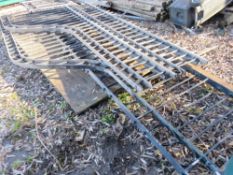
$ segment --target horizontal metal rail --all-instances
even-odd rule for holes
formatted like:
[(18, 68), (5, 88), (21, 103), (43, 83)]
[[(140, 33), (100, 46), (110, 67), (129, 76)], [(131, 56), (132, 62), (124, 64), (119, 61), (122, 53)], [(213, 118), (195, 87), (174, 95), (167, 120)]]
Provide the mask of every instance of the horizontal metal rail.
[[(138, 35), (139, 35), (143, 36), (147, 38), (147, 41), (151, 41), (163, 44), (167, 46), (169, 46), (170, 49), (174, 48), (174, 50), (176, 50), (180, 53), (182, 53), (179, 55), (185, 55), (185, 58), (183, 58), (188, 60), (192, 59), (196, 59), (197, 62), (206, 63), (206, 60), (203, 58), (184, 49), (178, 46), (174, 45), (174, 44), (159, 37), (151, 33), (145, 29), (143, 27), (143, 29), (137, 26), (130, 22), (116, 16), (112, 13), (108, 11), (103, 10), (88, 3), (83, 2), (81, 3), (85, 4), (84, 8), (81, 9), (91, 15), (92, 13), (96, 14), (95, 13), (103, 14), (101, 16), (97, 16), (98, 19), (101, 20), (107, 24), (111, 26), (113, 23), (112, 21), (119, 26), (123, 27), (128, 30), (135, 33), (135, 35), (130, 37), (134, 37)], [(122, 32), (120, 29), (119, 32)]]
[[(80, 30), (76, 29), (78, 28), (64, 27), (57, 27), (57, 30), (62, 30), (62, 32), (66, 32), (76, 36), (83, 43), (93, 52), (100, 57), (101, 57), (102, 62), (104, 60), (106, 64), (110, 66), (127, 81), (131, 82), (132, 87), (139, 91), (141, 91), (143, 86), (144, 87), (152, 87), (151, 84), (138, 72), (142, 69), (136, 69), (136, 70), (131, 67), (135, 66), (129, 63), (133, 62), (131, 60), (127, 65), (126, 60), (123, 60), (123, 61), (116, 56), (103, 46), (102, 46), (100, 42), (97, 41), (91, 37), (84, 32), (88, 29)], [(125, 53), (126, 55), (127, 53), (127, 57), (135, 58), (136, 61), (138, 57), (130, 51), (126, 50)], [(33, 28), (29, 29), (26, 30), (33, 32), (41, 30), (40, 28)], [(17, 28), (7, 28), (12, 31), (14, 30), (17, 31)], [(129, 78), (128, 74), (131, 74), (132, 80)], [(51, 28), (52, 31), (52, 28), (56, 29), (56, 26)], [(103, 35), (102, 32), (98, 32), (102, 35)], [(22, 27), (20, 30), (23, 31)], [(101, 37), (105, 37), (105, 35)]]
[[(101, 27), (105, 28), (106, 30), (111, 31), (113, 32), (115, 36), (122, 39), (124, 42), (128, 43), (138, 50), (140, 50), (145, 53), (146, 53), (154, 58), (149, 58), (158, 62), (162, 61), (165, 64), (170, 66), (177, 70), (178, 72), (182, 72), (182, 68), (171, 62), (167, 60), (169, 58), (164, 58), (164, 56), (169, 55), (176, 53), (178, 53), (178, 50), (174, 50), (171, 46), (164, 45), (160, 43), (155, 42), (155, 39), (143, 35), (138, 31), (137, 31), (130, 36), (128, 34), (126, 38), (125, 32), (129, 31), (132, 32), (133, 30), (132, 28), (128, 28), (128, 26), (125, 26), (125, 23), (121, 23), (119, 20), (115, 29), (114, 24), (116, 25), (116, 20), (112, 16), (102, 12), (95, 9), (90, 14), (90, 11), (85, 12), (85, 9), (81, 10), (77, 8), (67, 7), (69, 11), (70, 11), (79, 16), (86, 19), (90, 19)], [(152, 48), (154, 47), (157, 50), (153, 51), (145, 46), (148, 46)], [(163, 56), (157, 53), (160, 52), (163, 51)], [(135, 37), (136, 36), (140, 36), (135, 39), (131, 36)], [(98, 12), (98, 16), (95, 16), (96, 12)], [(141, 41), (142, 42), (137, 42), (137, 41)], [(168, 51), (167, 53), (164, 51)], [(165, 67), (164, 70), (166, 70)]]
[[(108, 62), (104, 61), (104, 59), (102, 60), (89, 60), (77, 58), (71, 58), (70, 60), (70, 54), (66, 55), (65, 55), (63, 59), (57, 58), (56, 57), (51, 59), (51, 55), (49, 55), (50, 57), (39, 59), (41, 56), (38, 58), (35, 54), (35, 58), (29, 58), (24, 56), (20, 51), (21, 50), (16, 43), (15, 39), (13, 38), (11, 33), (5, 29), (4, 36), (5, 43), (9, 54), (9, 56), (14, 63), (20, 66), (24, 67), (41, 69), (48, 68), (62, 68), (60, 67), (67, 68), (84, 68), (85, 70), (85, 67), (94, 70), (96, 70), (104, 72), (102, 67), (106, 67), (110, 68), (110, 66), (113, 72), (114, 70), (111, 65), (109, 66)], [(57, 28), (56, 26), (44, 27), (39, 27), (35, 28), (10, 28), (13, 32), (19, 31), (23, 33), (26, 32), (52, 32), (72, 34), (75, 38), (80, 39), (79, 42), (81, 41), (85, 44), (85, 40), (84, 40), (75, 34), (73, 30), (62, 28), (63, 27)], [(91, 54), (94, 58), (98, 55), (101, 59), (101, 56), (99, 53), (94, 51), (93, 53), (89, 53), (89, 57)], [(116, 74), (121, 77), (120, 78), (120, 79), (124, 79), (124, 75), (116, 69)], [(136, 84), (127, 79), (126, 84), (130, 83), (136, 86)], [(91, 48), (89, 44), (88, 44), (84, 47), (88, 48), (89, 47)], [(56, 56), (60, 54), (56, 52)], [(77, 47), (73, 48), (77, 50)], [(30, 47), (29, 50), (33, 50)], [(79, 48), (77, 52), (80, 52)], [(62, 52), (63, 54), (63, 50), (61, 50)], [(62, 46), (59, 47), (63, 48)], [(25, 42), (25, 40), (22, 41)]]
[[(152, 52), (151, 49), (145, 47), (143, 44), (146, 41), (137, 42), (125, 33), (119, 32), (119, 26), (116, 27), (104, 25), (103, 26), (104, 22), (100, 20), (96, 21), (84, 11), (76, 11), (78, 10), (67, 6), (63, 8), (59, 8), (55, 10), (54, 9), (50, 10), (36, 12), (32, 14), (28, 15), (22, 15), (18, 17), (17, 16), (12, 19), (13, 23), (18, 25), (25, 24), (35, 25), (46, 24), (50, 24), (71, 26), (83, 32), (91, 38), (92, 38), (97, 42), (99, 46), (103, 45), (108, 52), (113, 53), (116, 58), (120, 58), (122, 63), (122, 58), (127, 60), (123, 61), (127, 63), (124, 67), (132, 72), (137, 73), (133, 75), (133, 77), (137, 76), (139, 79), (138, 81), (142, 82), (144, 87), (151, 87), (151, 81), (156, 80), (163, 78), (167, 76), (173, 76), (182, 71), (182, 65), (188, 62), (204, 62), (203, 59), (193, 54), (186, 52), (180, 50), (172, 44), (164, 42), (157, 42), (158, 38), (145, 33), (139, 33), (143, 30), (139, 31), (137, 35), (143, 36), (143, 38), (153, 38), (149, 40), (153, 40), (155, 41), (149, 45), (159, 46), (156, 52)], [(174, 58), (165, 57), (173, 53)], [(125, 23), (121, 22), (120, 25), (125, 25)], [(177, 63), (173, 63), (173, 60), (178, 61)], [(164, 52), (160, 54), (157, 52)], [(167, 54), (163, 54), (167, 51)]]

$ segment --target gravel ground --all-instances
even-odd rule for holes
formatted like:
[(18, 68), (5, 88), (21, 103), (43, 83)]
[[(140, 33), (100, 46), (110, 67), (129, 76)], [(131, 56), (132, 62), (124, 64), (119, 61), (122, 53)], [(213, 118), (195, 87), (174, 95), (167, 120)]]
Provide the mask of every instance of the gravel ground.
[[(40, 71), (23, 69), (13, 65), (5, 55), (4, 50), (1, 45), (0, 64), (0, 174), (76, 174), (80, 175), (109, 174), (144, 174), (148, 175), (161, 174), (171, 174), (172, 170), (166, 161), (161, 158), (161, 154), (156, 150), (144, 139), (142, 135), (135, 130), (125, 116), (120, 114), (116, 114), (111, 111), (112, 107), (112, 102), (105, 102), (81, 115), (76, 115), (73, 111), (60, 95), (47, 80)], [(223, 30), (217, 29), (216, 18), (203, 27), (203, 31), (197, 34), (191, 33), (184, 30), (177, 29), (169, 23), (134, 22), (162, 37), (187, 48), (197, 53), (201, 53), (207, 48), (215, 48), (205, 56), (210, 63), (205, 68), (227, 81), (233, 84), (233, 60), (232, 56), (233, 52), (233, 26), (229, 26)]]

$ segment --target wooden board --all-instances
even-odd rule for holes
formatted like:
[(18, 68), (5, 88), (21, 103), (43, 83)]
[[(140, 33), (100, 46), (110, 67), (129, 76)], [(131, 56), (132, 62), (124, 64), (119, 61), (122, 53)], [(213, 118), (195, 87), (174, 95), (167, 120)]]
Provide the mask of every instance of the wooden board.
[[(166, 0), (127, 0), (109, 0), (107, 1), (111, 4), (111, 8), (124, 12), (150, 19), (155, 20), (157, 19), (157, 15), (161, 12), (162, 8), (162, 3), (166, 1)], [(101, 5), (100, 2), (99, 5)]]
[(233, 85), (227, 82), (220, 78), (219, 78), (215, 75), (205, 70), (201, 67), (197, 65), (190, 64), (184, 67), (184, 68), (190, 72), (194, 74), (203, 79), (207, 78), (209, 79), (208, 82), (209, 83), (216, 88), (230, 96), (233, 97)]
[(43, 73), (53, 85), (55, 88), (64, 98), (70, 105), (73, 110), (77, 113), (81, 113), (83, 112), (92, 106), (96, 105), (98, 103), (107, 97), (108, 96), (104, 93), (102, 91), (90, 76), (85, 73), (81, 70), (77, 70), (73, 69), (72, 70), (60, 69), (58, 70), (55, 69), (51, 70), (42, 70)]

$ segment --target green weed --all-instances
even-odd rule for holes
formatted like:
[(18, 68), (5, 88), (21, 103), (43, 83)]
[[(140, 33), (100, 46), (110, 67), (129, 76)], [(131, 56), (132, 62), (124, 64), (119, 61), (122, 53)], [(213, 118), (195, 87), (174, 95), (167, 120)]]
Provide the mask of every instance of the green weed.
[(125, 103), (130, 103), (132, 100), (132, 98), (129, 94), (124, 92), (124, 93), (119, 94), (118, 96), (119, 98), (122, 102), (122, 103), (127, 104)]
[(66, 101), (63, 101), (59, 103), (59, 108), (63, 111), (65, 111), (67, 109), (68, 105)]
[(101, 117), (101, 120), (103, 123), (112, 124), (115, 122), (115, 118), (114, 114), (110, 113), (110, 111), (106, 111), (105, 114), (104, 113)]
[(16, 169), (20, 168), (23, 164), (24, 163), (20, 160), (17, 160), (12, 163), (12, 168), (15, 169)]
[(26, 163), (31, 164), (33, 160), (33, 157), (32, 156), (28, 156), (26, 159)]

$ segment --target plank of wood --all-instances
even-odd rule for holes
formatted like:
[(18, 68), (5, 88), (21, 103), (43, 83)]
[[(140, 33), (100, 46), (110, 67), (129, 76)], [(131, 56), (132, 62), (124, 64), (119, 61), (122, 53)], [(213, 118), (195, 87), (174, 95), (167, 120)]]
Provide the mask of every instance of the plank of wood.
[[(107, 1), (111, 4), (111, 8), (124, 12), (125, 12), (146, 18), (155, 20), (157, 17), (157, 16), (161, 11), (162, 7), (162, 3), (166, 1), (164, 0), (152, 0), (154, 1), (148, 0), (143, 0), (145, 1), (139, 0), (109, 0)], [(100, 3), (99, 5), (101, 5)]]
[(185, 69), (194, 74), (203, 79), (207, 78), (209, 79), (208, 83), (209, 83), (217, 89), (221, 90), (222, 91), (228, 95), (232, 97), (233, 97), (233, 85), (227, 82), (222, 79), (221, 79), (215, 75), (205, 70), (199, 66), (197, 65), (190, 64), (186, 66), (185, 65)]
[(107, 98), (107, 96), (99, 87), (89, 75), (85, 73), (81, 70), (71, 69), (72, 70), (60, 69), (55, 69), (51, 70), (42, 70), (42, 72), (53, 85), (55, 88), (64, 98), (70, 105), (73, 110), (78, 114), (83, 112), (89, 108), (95, 105), (106, 98)]
[[(69, 70), (65, 69), (52, 69), (48, 70), (42, 70), (42, 72), (46, 77), (53, 85), (55, 88), (64, 98), (70, 105), (73, 110), (77, 113), (81, 113), (91, 107), (95, 105), (108, 96), (102, 92), (102, 91), (96, 84), (92, 78), (81, 70), (73, 69)], [(32, 44), (29, 46), (23, 44), (27, 35), (16, 34), (15, 36), (22, 49), (24, 50), (28, 57), (32, 59), (36, 59), (36, 57), (44, 55), (42, 59), (49, 59), (49, 55), (48, 57), (45, 56), (48, 51), (46, 47), (35, 39), (38, 37), (34, 34), (28, 34), (29, 37), (27, 39)], [(32, 45), (37, 49), (32, 49), (31, 46)]]

